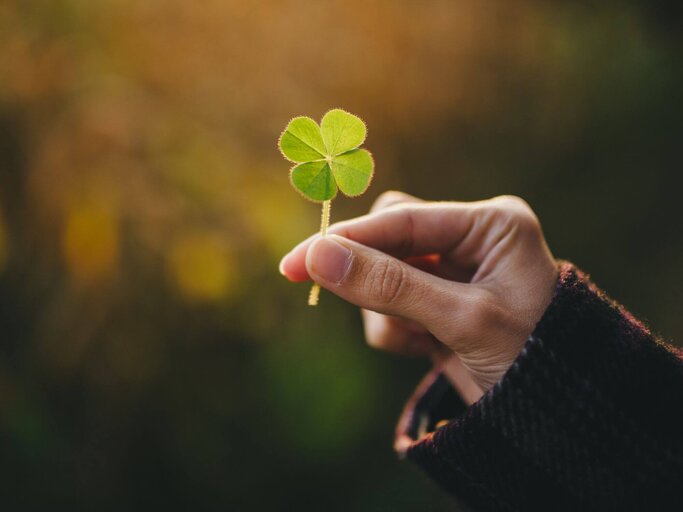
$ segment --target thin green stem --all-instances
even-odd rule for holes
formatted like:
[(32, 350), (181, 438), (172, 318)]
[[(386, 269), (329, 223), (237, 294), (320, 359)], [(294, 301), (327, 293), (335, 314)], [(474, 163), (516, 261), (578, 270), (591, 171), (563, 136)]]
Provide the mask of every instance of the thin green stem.
[[(322, 237), (326, 236), (330, 221), (331, 199), (323, 202), (322, 210), (321, 225), (320, 232)], [(316, 283), (314, 283), (310, 291), (308, 301), (308, 306), (315, 306), (319, 303), (320, 286)]]

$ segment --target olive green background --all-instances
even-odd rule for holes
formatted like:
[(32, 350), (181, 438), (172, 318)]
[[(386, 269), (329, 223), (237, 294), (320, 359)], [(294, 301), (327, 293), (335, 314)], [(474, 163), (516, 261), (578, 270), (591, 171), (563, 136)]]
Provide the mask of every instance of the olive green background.
[(683, 80), (680, 6), (673, 2), (586, 2), (443, 0), (245, 1), (11, 0), (0, 3), (0, 495), (4, 510), (282, 510), (373, 511), (454, 510), (452, 501), (408, 463), (398, 462), (391, 449), (394, 424), (404, 401), (429, 364), (374, 352), (364, 344), (358, 310), (323, 291), (318, 309), (306, 307), (307, 284), (288, 284), (276, 271), (280, 257), (319, 226), (319, 206), (304, 201), (288, 183), (288, 166), (276, 149), (277, 137), (292, 116), (304, 114), (318, 119), (328, 108), (341, 107), (361, 116), (370, 128), (366, 145), (376, 159), (376, 177), (361, 199), (337, 198), (332, 207), (332, 221), (363, 214), (381, 191), (397, 188), (427, 199), (475, 200), (506, 193), (522, 195), (538, 213), (555, 256), (572, 260), (592, 274), (595, 281), (669, 340), (682, 340), (683, 237), (680, 193)]

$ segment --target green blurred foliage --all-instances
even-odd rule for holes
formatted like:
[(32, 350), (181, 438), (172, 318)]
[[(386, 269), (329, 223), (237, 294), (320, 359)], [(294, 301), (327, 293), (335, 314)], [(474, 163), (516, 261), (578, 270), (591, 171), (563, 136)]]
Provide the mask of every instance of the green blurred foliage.
[[(452, 510), (452, 503), (410, 465), (397, 462), (391, 448), (395, 418), (428, 363), (374, 353), (365, 346), (356, 309), (325, 293), (317, 309), (306, 308), (307, 285), (289, 285), (276, 273), (279, 257), (318, 227), (319, 210), (293, 192), (275, 142), (290, 117), (304, 113), (317, 119), (330, 108), (340, 106), (363, 116), (378, 169), (370, 192), (358, 200), (335, 200), (333, 221), (362, 214), (381, 191), (394, 187), (430, 199), (478, 199), (506, 193), (523, 195), (538, 211), (554, 254), (573, 260), (592, 273), (596, 281), (670, 340), (683, 340), (680, 188), (683, 99), (680, 18), (666, 15), (675, 3), (502, 1), (248, 1), (10, 0), (0, 3), (0, 473), (4, 510), (318, 510)], [(300, 34), (320, 29), (319, 45)]]

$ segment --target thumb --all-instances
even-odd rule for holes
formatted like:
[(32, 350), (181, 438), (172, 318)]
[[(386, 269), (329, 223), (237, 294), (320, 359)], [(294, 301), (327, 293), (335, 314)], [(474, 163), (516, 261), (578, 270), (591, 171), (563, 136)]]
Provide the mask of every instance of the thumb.
[(416, 321), (428, 329), (438, 338), (445, 341), (441, 336), (452, 335), (454, 327), (462, 328), (468, 317), (468, 310), (475, 302), (470, 285), (445, 280), (420, 270), (396, 258), (348, 239), (335, 235), (329, 235), (313, 242), (307, 252), (306, 267), (309, 274), (318, 284), (342, 298), (361, 307), (385, 314), (396, 315)]

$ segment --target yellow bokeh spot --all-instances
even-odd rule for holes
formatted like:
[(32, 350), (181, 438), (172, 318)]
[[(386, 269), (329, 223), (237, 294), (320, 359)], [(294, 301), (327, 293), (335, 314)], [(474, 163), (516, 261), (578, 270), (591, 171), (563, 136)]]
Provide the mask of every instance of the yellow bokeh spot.
[(68, 270), (77, 280), (86, 283), (98, 282), (112, 273), (118, 261), (119, 241), (119, 228), (117, 220), (111, 210), (95, 204), (81, 204), (72, 208), (67, 215), (66, 224), (63, 236), (63, 253)]
[(236, 273), (234, 263), (221, 237), (215, 234), (207, 233), (183, 235), (174, 244), (170, 252), (167, 263), (169, 275), (174, 282), (179, 292), (186, 298), (199, 301), (210, 301), (220, 299), (230, 294), (234, 289)]

